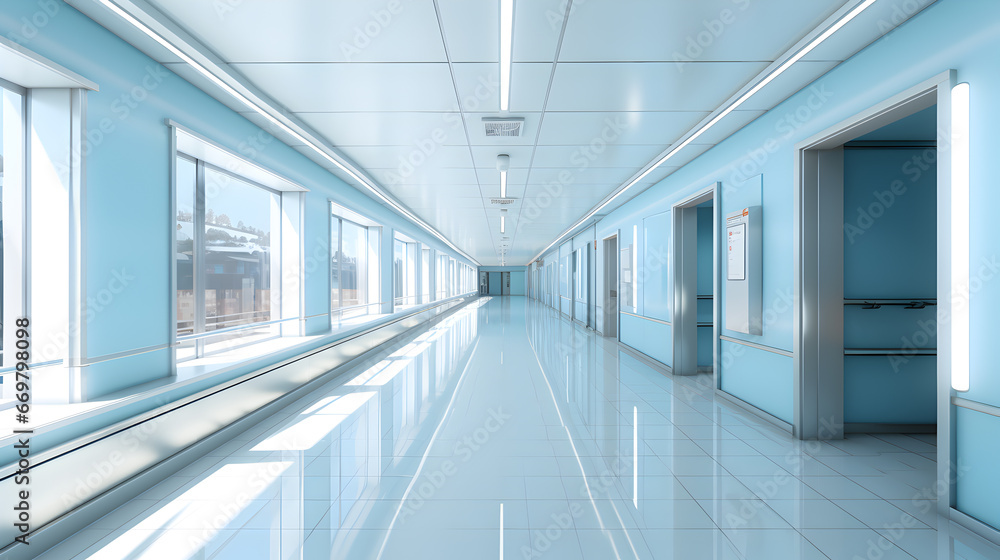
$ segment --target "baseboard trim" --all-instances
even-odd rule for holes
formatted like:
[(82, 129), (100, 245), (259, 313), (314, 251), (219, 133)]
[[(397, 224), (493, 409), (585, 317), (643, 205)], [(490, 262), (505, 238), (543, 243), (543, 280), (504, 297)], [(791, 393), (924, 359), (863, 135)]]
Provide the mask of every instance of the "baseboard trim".
[(643, 362), (643, 363), (660, 372), (669, 375), (673, 375), (672, 367), (667, 365), (644, 353), (618, 340), (618, 344), (621, 350), (633, 357)]
[(791, 424), (757, 407), (722, 390), (717, 388), (715, 391), (715, 396), (722, 400), (756, 416), (760, 419), (790, 434), (794, 434), (794, 428)]

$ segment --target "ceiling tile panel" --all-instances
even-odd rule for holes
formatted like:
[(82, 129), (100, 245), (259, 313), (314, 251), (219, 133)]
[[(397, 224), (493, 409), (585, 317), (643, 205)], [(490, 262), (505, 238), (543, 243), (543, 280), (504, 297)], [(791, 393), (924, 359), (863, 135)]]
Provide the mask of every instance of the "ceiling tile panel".
[(311, 112), (301, 112), (296, 115), (333, 143), (342, 146), (411, 146), (426, 145), (428, 141), (445, 146), (466, 146), (467, 142), (464, 130), (464, 123), (459, 113), (435, 112), (355, 112), (351, 113)]
[(665, 145), (673, 141), (710, 113), (708, 112), (688, 112), (680, 111), (658, 112), (550, 112), (545, 113), (538, 145), (588, 145), (599, 139), (609, 139), (615, 143), (624, 144), (634, 144)]
[(448, 64), (416, 64), (396, 63), (374, 64), (363, 63), (351, 64), (311, 64), (289, 63), (285, 64), (236, 64), (235, 68), (292, 112), (415, 111), (443, 112), (456, 110), (457, 104)]
[[(810, 30), (843, 4), (843, 0), (773, 0), (766, 2), (743, 0), (617, 0), (613, 2), (584, 2), (575, 7), (569, 21), (559, 61), (659, 61), (663, 60), (696, 61), (773, 61), (799, 38), (794, 33), (761, 32), (779, 22), (789, 30)], [(593, 38), (610, 34), (610, 40), (598, 41)]]
[(768, 65), (761, 62), (734, 62), (688, 63), (651, 62), (647, 63), (586, 63), (558, 64), (547, 110), (562, 111), (712, 111)]
[(189, 32), (229, 62), (442, 62), (446, 60), (432, 0), (307, 0), (257, 1), (153, 0), (152, 3), (174, 20), (182, 23)]

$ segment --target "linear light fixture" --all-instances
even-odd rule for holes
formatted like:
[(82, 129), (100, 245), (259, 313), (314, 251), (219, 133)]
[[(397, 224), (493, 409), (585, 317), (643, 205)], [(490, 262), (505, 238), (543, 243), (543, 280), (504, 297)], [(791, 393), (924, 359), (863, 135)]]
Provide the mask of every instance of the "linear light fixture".
[(500, 198), (506, 198), (507, 194), (507, 172), (503, 170), (500, 174)]
[(952, 388), (963, 393), (970, 389), (970, 297), (970, 185), (970, 92), (968, 83), (960, 83), (953, 87), (951, 93), (951, 158), (951, 311), (952, 316), (951, 337), (952, 351), (951, 362)]
[(852, 9), (823, 32), (769, 73), (761, 80), (688, 137), (674, 147), (639, 175), (630, 181), (610, 198), (589, 212), (539, 253), (534, 260), (539, 258), (568, 233), (574, 230), (613, 202), (627, 191), (710, 129), (783, 73), (870, 6), (877, 0), (864, 0)]
[(414, 223), (420, 226), (472, 262), (479, 265), (477, 261), (459, 249), (443, 236), (399, 204), (386, 196), (368, 180), (336, 159), (315, 143), (273, 115), (213, 73), (207, 68), (141, 21), (111, 0), (99, 0), (106, 7), (185, 62), (209, 80), (252, 110), (312, 150), (344, 172), (393, 209)]
[(505, 233), (505, 216), (501, 216), (500, 219), (500, 231), (501, 233)]
[(509, 107), (510, 84), (512, 53), (512, 40), (514, 4), (514, 0), (500, 0), (500, 111), (508, 111)]

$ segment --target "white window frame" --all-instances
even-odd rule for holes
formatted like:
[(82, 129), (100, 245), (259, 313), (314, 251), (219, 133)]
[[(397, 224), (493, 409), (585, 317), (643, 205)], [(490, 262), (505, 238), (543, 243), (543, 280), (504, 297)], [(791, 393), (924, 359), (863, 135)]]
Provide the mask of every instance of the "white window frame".
[[(393, 243), (393, 296), (394, 310), (399, 310), (414, 306), (418, 303), (418, 272), (419, 260), (417, 256), (420, 252), (420, 245), (413, 239), (399, 232), (395, 232)], [(397, 244), (401, 245), (403, 250), (402, 264), (396, 261), (396, 250)]]
[[(273, 252), (271, 260), (271, 320), (181, 336), (177, 332), (177, 237), (172, 231), (170, 258), (171, 343), (174, 363), (189, 359), (198, 359), (210, 354), (226, 351), (278, 336), (301, 336), (303, 332), (304, 290), (302, 268), (303, 258), (301, 242), (306, 188), (271, 171), (251, 160), (218, 144), (193, 130), (169, 119), (165, 122), (171, 129), (171, 192), (170, 201), (171, 229), (175, 227), (177, 212), (178, 158), (195, 159), (221, 172), (278, 195), (280, 199), (280, 214), (275, 221), (280, 224), (278, 232), (272, 232), (271, 248)], [(262, 327), (270, 327), (264, 336), (254, 336), (242, 341), (244, 334)], [(196, 301), (201, 301), (197, 293), (201, 289), (195, 285)], [(197, 312), (204, 313), (203, 306), (196, 305)]]
[[(366, 302), (344, 308), (342, 291), (338, 291), (339, 301), (336, 307), (332, 299), (333, 281), (332, 266), (329, 266), (330, 323), (332, 329), (344, 320), (364, 316), (379, 314), (383, 304), (381, 296), (381, 277), (382, 263), (380, 258), (381, 246), (382, 225), (329, 199), (328, 199), (330, 224), (328, 239), (332, 239), (333, 227), (338, 229), (338, 247), (330, 246), (328, 259), (332, 260), (334, 254), (343, 247), (343, 224), (348, 223), (365, 229), (367, 233), (366, 269), (364, 273), (365, 293)], [(338, 273), (338, 283), (343, 276), (342, 266)]]

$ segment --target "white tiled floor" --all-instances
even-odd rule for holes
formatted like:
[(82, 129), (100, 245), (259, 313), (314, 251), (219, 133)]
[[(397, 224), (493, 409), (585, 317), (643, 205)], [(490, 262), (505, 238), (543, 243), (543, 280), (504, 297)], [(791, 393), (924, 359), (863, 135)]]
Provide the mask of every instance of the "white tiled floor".
[(935, 484), (935, 439), (923, 436), (854, 436), (842, 441), (802, 442), (713, 397), (707, 377), (673, 378), (620, 351), (617, 345), (559, 317), (554, 311), (517, 297), (484, 299), (393, 346), (231, 441), (38, 558), (43, 559), (364, 559), (609, 558), (716, 559), (1000, 559), (1000, 551), (938, 518), (923, 493)]

